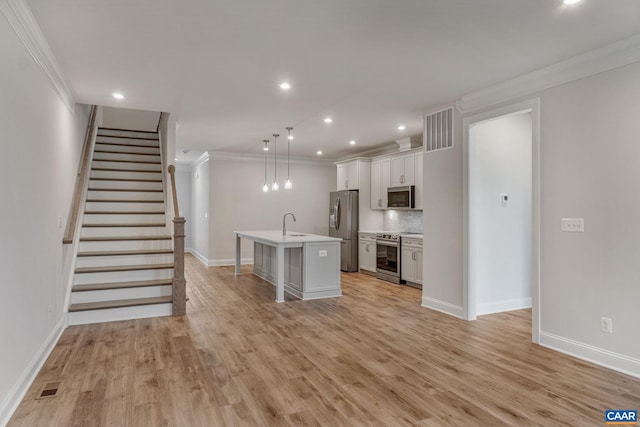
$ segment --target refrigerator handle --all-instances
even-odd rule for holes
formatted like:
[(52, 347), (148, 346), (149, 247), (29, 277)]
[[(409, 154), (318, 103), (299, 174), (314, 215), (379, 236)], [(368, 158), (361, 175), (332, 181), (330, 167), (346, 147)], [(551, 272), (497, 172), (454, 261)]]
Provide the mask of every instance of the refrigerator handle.
[(336, 197), (335, 206), (334, 204), (335, 222), (335, 229), (339, 231), (340, 225), (340, 216), (341, 218), (340, 211), (340, 199)]

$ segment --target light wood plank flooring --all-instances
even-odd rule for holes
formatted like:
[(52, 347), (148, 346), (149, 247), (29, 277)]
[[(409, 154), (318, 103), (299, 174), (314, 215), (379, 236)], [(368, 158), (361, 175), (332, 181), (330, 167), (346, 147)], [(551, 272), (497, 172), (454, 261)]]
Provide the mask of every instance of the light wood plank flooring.
[[(482, 317), (477, 322), (466, 322), (420, 307), (421, 290), (388, 284), (361, 274), (343, 274), (343, 298), (304, 302), (293, 299), (281, 304), (274, 303), (275, 288), (250, 274), (250, 266), (243, 267), (243, 276), (234, 276), (232, 267), (205, 268), (192, 257), (187, 256), (188, 316), (180, 318), (162, 318), (68, 327), (12, 419), (9, 426), (265, 426), (338, 425), (509, 426), (603, 426), (605, 408), (640, 409), (640, 380), (530, 344), (530, 312), (526, 310)], [(57, 397), (35, 400), (45, 383), (61, 381)]]

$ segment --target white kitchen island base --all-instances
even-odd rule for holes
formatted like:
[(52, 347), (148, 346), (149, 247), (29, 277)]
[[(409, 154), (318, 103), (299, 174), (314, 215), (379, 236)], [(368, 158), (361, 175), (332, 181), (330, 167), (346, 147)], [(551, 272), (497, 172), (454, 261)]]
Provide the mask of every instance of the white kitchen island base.
[(341, 239), (325, 236), (296, 233), (290, 233), (285, 236), (279, 231), (269, 230), (267, 231), (235, 231), (236, 237), (236, 275), (240, 275), (240, 268), (241, 238), (254, 241), (254, 273), (260, 277), (276, 286), (276, 302), (284, 302), (284, 291), (303, 300), (337, 297), (341, 296), (340, 275), (340, 245)]

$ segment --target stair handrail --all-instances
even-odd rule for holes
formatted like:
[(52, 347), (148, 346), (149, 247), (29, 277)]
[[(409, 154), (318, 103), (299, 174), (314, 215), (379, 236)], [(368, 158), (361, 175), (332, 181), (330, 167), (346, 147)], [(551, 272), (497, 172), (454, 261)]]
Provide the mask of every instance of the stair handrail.
[(93, 147), (95, 143), (97, 131), (97, 106), (92, 104), (90, 112), (89, 123), (81, 156), (81, 161), (76, 180), (70, 213), (63, 239), (63, 244), (69, 244), (73, 243), (76, 231), (80, 208), (82, 203), (82, 199), (88, 180), (87, 180)]
[(174, 234), (173, 238), (174, 246), (174, 274), (172, 286), (173, 300), (172, 315), (186, 315), (186, 281), (184, 275), (184, 250), (185, 228), (185, 218), (180, 216), (177, 195), (175, 180), (175, 167), (172, 163), (168, 168), (171, 184), (174, 209), (174, 217), (173, 221), (174, 227)]

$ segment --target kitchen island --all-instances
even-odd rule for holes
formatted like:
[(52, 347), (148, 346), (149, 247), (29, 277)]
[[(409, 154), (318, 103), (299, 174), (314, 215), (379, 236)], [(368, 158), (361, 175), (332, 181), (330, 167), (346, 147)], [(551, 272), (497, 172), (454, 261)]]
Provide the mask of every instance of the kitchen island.
[(240, 275), (241, 239), (254, 241), (254, 266), (253, 273), (276, 286), (276, 302), (284, 302), (284, 291), (304, 300), (334, 297), (341, 296), (340, 275), (340, 243), (342, 239), (325, 236), (304, 233), (290, 232), (283, 236), (282, 231), (278, 230), (266, 230), (262, 231), (234, 231), (236, 238), (235, 274)]

